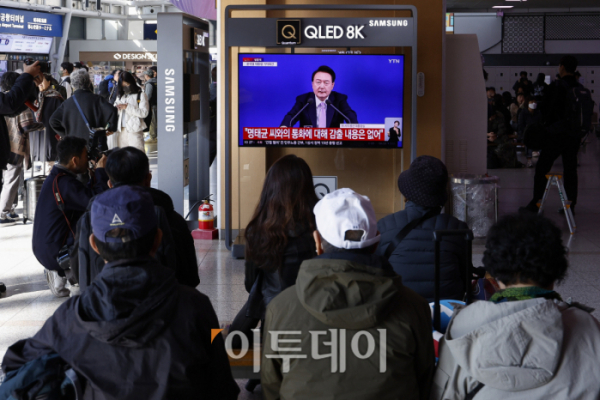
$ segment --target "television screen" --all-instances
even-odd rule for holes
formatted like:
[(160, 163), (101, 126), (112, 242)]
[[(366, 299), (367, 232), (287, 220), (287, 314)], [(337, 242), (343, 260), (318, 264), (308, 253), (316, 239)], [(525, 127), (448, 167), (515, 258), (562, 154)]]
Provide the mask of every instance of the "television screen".
[(404, 65), (404, 55), (256, 54), (239, 54), (239, 147), (266, 147), (270, 146), (398, 148), (403, 146)]

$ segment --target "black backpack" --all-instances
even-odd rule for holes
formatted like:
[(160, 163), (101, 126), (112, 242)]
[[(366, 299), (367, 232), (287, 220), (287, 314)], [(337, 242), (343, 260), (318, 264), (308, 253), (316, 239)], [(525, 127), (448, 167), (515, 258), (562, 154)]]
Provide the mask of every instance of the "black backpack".
[(591, 92), (580, 84), (574, 87), (569, 86), (568, 83), (561, 79), (557, 81), (565, 88), (567, 93), (566, 106), (566, 117), (568, 124), (569, 133), (579, 138), (583, 138), (592, 128), (592, 118), (594, 103), (592, 99)]

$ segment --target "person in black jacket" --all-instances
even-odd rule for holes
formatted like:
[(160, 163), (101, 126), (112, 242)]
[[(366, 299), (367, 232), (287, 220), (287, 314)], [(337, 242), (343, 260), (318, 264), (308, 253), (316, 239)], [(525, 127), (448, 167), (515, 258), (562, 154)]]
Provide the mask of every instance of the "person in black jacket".
[(35, 212), (32, 242), (33, 252), (37, 259), (44, 268), (49, 287), (53, 294), (58, 297), (68, 296), (71, 292), (65, 287), (66, 280), (64, 271), (59, 265), (57, 258), (62, 248), (73, 246), (75, 234), (74, 230), (80, 217), (83, 215), (90, 200), (93, 196), (107, 190), (108, 177), (104, 169), (107, 157), (103, 156), (98, 162), (94, 172), (95, 178), (89, 182), (87, 187), (77, 179), (77, 174), (85, 173), (88, 169), (87, 141), (83, 139), (74, 137), (67, 137), (58, 142), (57, 148), (58, 162), (52, 169), (45, 181), (40, 192)]
[[(403, 284), (432, 302), (434, 298), (434, 265), (435, 248), (432, 234), (436, 230), (469, 229), (465, 223), (448, 214), (441, 214), (441, 210), (447, 199), (448, 172), (442, 161), (432, 156), (421, 156), (414, 160), (409, 169), (403, 172), (398, 179), (398, 188), (407, 200), (405, 210), (384, 217), (377, 224), (381, 240), (376, 254), (384, 255), (388, 247), (393, 245), (393, 240), (406, 225), (419, 218), (426, 218), (406, 236), (392, 252), (389, 260), (397, 274), (401, 275)], [(463, 237), (447, 237), (441, 241), (441, 266), (440, 277), (441, 299), (463, 300), (465, 293), (464, 281), (465, 271), (466, 244)]]
[(82, 116), (75, 103), (76, 98), (89, 124), (90, 128), (106, 128), (106, 130), (111, 132), (117, 129), (118, 119), (118, 114), (116, 109), (110, 103), (100, 96), (93, 93), (87, 90), (90, 83), (90, 78), (88, 73), (83, 68), (76, 71), (71, 74), (71, 81), (74, 91), (73, 95), (69, 99), (62, 103), (50, 118), (50, 124), (56, 133), (63, 137), (68, 135), (83, 138), (89, 141), (90, 132)]
[[(257, 325), (259, 320), (264, 320), (266, 308), (270, 301), (287, 288), (295, 284), (301, 262), (316, 256), (316, 245), (312, 234), (316, 228), (314, 216), (312, 211), (318, 200), (313, 186), (312, 173), (308, 165), (303, 159), (293, 155), (288, 155), (281, 158), (271, 166), (265, 179), (259, 202), (254, 214), (245, 231), (246, 244), (245, 267), (245, 287), (249, 294), (248, 302), (238, 314), (231, 325), (230, 331), (241, 331), (247, 334)], [(235, 340), (234, 347), (239, 347)]]
[[(35, 84), (39, 84), (41, 81), (39, 61), (37, 61), (31, 65), (23, 65), (23, 72), (15, 82), (10, 91), (6, 93), (0, 93), (0, 115), (17, 115), (26, 109), (25, 102), (35, 88)], [(0, 118), (0, 170), (5, 170), (10, 156), (11, 148), (9, 141), (8, 129), (4, 118)]]
[(292, 108), (284, 117), (279, 126), (291, 127), (299, 122), (300, 127), (307, 126), (318, 128), (340, 127), (340, 124), (345, 122), (354, 124), (358, 123), (356, 112), (350, 106), (347, 101), (348, 96), (332, 90), (335, 86), (336, 74), (329, 66), (320, 66), (312, 75), (312, 87), (313, 91), (296, 97), (296, 102)]
[(550, 172), (556, 159), (562, 156), (563, 168), (564, 186), (568, 200), (571, 201), (571, 209), (574, 215), (577, 202), (578, 187), (577, 156), (581, 142), (581, 138), (577, 132), (570, 132), (570, 118), (574, 117), (569, 113), (568, 92), (579, 85), (574, 75), (578, 65), (577, 59), (572, 56), (565, 56), (560, 60), (559, 71), (560, 79), (548, 87), (548, 92), (545, 98), (542, 110), (542, 119), (546, 128), (546, 133), (535, 170), (533, 193), (533, 197), (529, 204), (520, 210), (538, 213), (537, 203), (542, 199), (547, 183), (546, 175)]
[(91, 210), (93, 234), (89, 237), (91, 245), (107, 263), (88, 290), (64, 302), (33, 337), (13, 344), (4, 357), (1, 367), (5, 373), (19, 368), (26, 363), (49, 353), (56, 353), (86, 381), (83, 398), (111, 400), (149, 400), (180, 399), (237, 400), (239, 389), (232, 376), (222, 334), (212, 337), (212, 329), (219, 329), (219, 322), (208, 297), (194, 289), (178, 284), (172, 271), (160, 265), (153, 257), (161, 241), (162, 232), (157, 227), (157, 220), (151, 195), (143, 188), (125, 185), (108, 191), (97, 197)]
[[(163, 266), (172, 268), (175, 272), (175, 276), (180, 284), (194, 288), (200, 284), (195, 245), (186, 222), (174, 209), (173, 203), (169, 195), (150, 186), (152, 178), (149, 166), (149, 160), (145, 153), (133, 147), (126, 147), (114, 151), (109, 155), (105, 169), (109, 178), (108, 187), (113, 188), (127, 185), (142, 186), (151, 196), (155, 206), (160, 208), (161, 212), (164, 216), (164, 222), (159, 219), (159, 225), (163, 233), (163, 241), (161, 246), (158, 250), (157, 257)], [(78, 247), (71, 253), (77, 253), (76, 257), (71, 259), (71, 268), (77, 273), (81, 291), (85, 291), (104, 266), (102, 259), (91, 249), (86, 239), (91, 232), (91, 209), (95, 198), (92, 198), (85, 213), (77, 225), (75, 242)]]

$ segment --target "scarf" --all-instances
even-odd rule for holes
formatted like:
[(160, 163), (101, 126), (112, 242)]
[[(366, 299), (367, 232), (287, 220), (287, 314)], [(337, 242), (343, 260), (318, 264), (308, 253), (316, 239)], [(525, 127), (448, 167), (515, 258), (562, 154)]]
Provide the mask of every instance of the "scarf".
[(45, 98), (50, 97), (58, 97), (62, 100), (64, 101), (64, 100), (59, 92), (53, 89), (53, 84), (48, 90), (39, 93), (38, 104), (39, 102), (38, 110), (35, 114), (38, 121), (40, 121), (42, 116), (44, 102)]
[(526, 300), (536, 298), (544, 298), (552, 300), (556, 299), (557, 300), (562, 301), (561, 296), (556, 292), (552, 290), (548, 290), (535, 286), (531, 286), (527, 287), (519, 287), (509, 288), (496, 292), (490, 299), (491, 302), (498, 303), (513, 301)]

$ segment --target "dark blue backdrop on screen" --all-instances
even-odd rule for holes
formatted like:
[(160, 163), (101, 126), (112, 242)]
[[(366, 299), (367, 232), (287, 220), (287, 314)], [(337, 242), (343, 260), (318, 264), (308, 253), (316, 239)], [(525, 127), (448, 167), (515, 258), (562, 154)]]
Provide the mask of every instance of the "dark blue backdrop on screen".
[[(239, 54), (239, 145), (243, 144), (242, 133), (244, 127), (278, 127), (287, 113), (293, 108), (297, 96), (312, 91), (311, 75), (320, 65), (326, 65), (333, 69), (336, 75), (334, 91), (347, 95), (348, 103), (357, 114), (359, 124), (385, 124), (385, 118), (403, 118), (404, 55), (317, 55), (295, 54)], [(243, 66), (243, 58), (261, 58), (263, 62), (276, 62), (278, 66)]]

